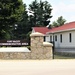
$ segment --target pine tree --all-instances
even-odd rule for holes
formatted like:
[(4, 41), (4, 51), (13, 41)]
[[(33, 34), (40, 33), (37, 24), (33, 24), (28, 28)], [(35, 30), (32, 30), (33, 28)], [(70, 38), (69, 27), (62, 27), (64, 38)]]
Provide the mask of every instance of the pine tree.
[(30, 23), (32, 27), (37, 26), (47, 26), (50, 22), (50, 18), (52, 17), (51, 14), (52, 9), (50, 4), (46, 1), (43, 2), (40, 0), (40, 2), (36, 2), (38, 1), (36, 0), (32, 2), (33, 3), (29, 5), (29, 12), (32, 14), (28, 17), (30, 17)]
[[(0, 0), (0, 39), (10, 39), (10, 34), (11, 30), (17, 22), (21, 20), (21, 17), (23, 10), (24, 12), (22, 0)], [(7, 37), (6, 38), (6, 36), (7, 36)]]

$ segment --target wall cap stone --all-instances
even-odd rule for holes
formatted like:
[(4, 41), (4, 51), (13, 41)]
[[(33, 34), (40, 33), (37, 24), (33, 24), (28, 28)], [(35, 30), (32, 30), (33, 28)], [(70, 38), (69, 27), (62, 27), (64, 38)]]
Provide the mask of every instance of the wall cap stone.
[(43, 46), (47, 46), (48, 48), (48, 46), (52, 47), (54, 45), (51, 43), (47, 42), (43, 42)]
[(32, 34), (31, 32), (30, 37), (37, 36), (44, 36), (44, 34), (37, 32), (33, 33)]

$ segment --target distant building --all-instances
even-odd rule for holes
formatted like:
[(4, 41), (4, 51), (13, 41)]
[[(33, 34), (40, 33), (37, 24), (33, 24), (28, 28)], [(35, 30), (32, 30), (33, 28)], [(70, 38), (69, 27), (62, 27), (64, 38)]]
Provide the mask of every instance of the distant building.
[(50, 29), (49, 29), (46, 27), (33, 27), (32, 33), (33, 32), (39, 32), (44, 34), (45, 36), (45, 41), (50, 42), (54, 42), (54, 46), (56, 51), (60, 51), (61, 53), (61, 51), (66, 52), (64, 51), (68, 52), (66, 51), (71, 52), (69, 51), (74, 52), (75, 48), (75, 22), (69, 22), (71, 23), (67, 23), (61, 26)]

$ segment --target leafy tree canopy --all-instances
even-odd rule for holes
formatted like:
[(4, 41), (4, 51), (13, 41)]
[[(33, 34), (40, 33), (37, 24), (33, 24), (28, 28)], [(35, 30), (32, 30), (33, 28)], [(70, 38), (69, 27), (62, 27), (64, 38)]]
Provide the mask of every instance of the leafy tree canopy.
[(64, 16), (62, 16), (58, 17), (59, 18), (55, 21), (52, 21), (54, 22), (50, 25), (53, 27), (57, 27), (65, 24), (66, 20), (62, 17)]
[(21, 20), (21, 17), (23, 10), (24, 12), (22, 0), (0, 0), (0, 39), (5, 39), (3, 38), (7, 35), (4, 35), (8, 33), (7, 37), (8, 35), (9, 37), (9, 33), (14, 24)]
[(50, 4), (46, 1), (43, 2), (40, 0), (40, 2), (37, 2), (37, 0), (33, 1), (29, 6), (29, 13), (31, 13), (31, 15), (29, 15), (29, 17), (30, 23), (32, 27), (37, 26), (47, 26), (50, 22), (50, 18), (52, 17), (51, 14), (52, 8)]
[[(22, 20), (18, 23), (18, 27), (16, 31), (17, 32), (16, 37), (20, 39), (29, 38), (29, 35), (32, 29), (32, 27), (39, 26), (47, 26), (49, 24), (50, 20), (51, 16), (52, 18), (51, 14), (52, 8), (50, 4), (46, 1), (42, 2), (41, 0), (40, 1), (39, 3), (37, 0), (34, 0), (34, 2), (33, 0), (31, 4), (29, 4), (28, 13), (25, 9), (24, 12), (22, 15)], [(26, 9), (26, 6), (25, 7)]]

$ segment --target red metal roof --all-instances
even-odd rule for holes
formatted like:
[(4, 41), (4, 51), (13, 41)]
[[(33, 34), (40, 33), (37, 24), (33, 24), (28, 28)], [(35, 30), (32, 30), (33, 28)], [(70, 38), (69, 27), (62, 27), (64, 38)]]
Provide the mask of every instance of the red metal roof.
[(46, 27), (33, 27), (35, 31), (35, 32), (39, 32), (45, 34), (48, 32), (50, 31), (48, 30), (51, 30)]
[(67, 23), (61, 26), (54, 28), (53, 28), (48, 32), (52, 33), (64, 31), (75, 29), (75, 22), (69, 22), (71, 23)]
[(69, 22), (71, 23), (67, 23), (61, 26), (50, 29), (49, 29), (46, 27), (33, 27), (35, 31), (35, 32), (39, 32), (44, 34), (49, 33), (53, 33), (62, 31), (71, 30), (75, 28), (75, 22)]

